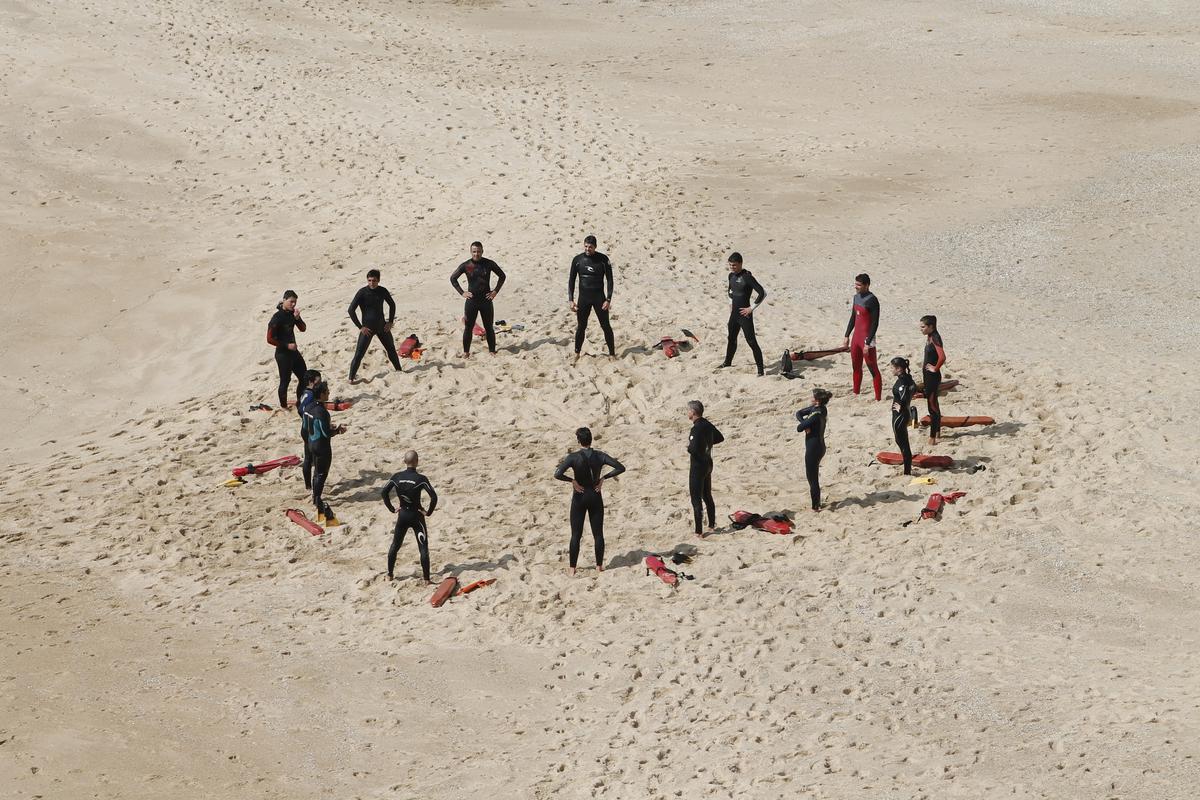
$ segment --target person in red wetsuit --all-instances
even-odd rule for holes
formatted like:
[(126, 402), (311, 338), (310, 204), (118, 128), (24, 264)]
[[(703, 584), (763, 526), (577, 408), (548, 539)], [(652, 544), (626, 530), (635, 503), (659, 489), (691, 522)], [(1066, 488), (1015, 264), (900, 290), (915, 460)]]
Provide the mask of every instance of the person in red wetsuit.
[(875, 400), (881, 400), (882, 384), (882, 377), (877, 364), (876, 335), (879, 323), (880, 309), (878, 300), (870, 290), (870, 276), (864, 273), (855, 276), (855, 285), (856, 293), (852, 300), (852, 311), (845, 333), (844, 346), (849, 347), (852, 360), (853, 378), (853, 392), (859, 395), (862, 377), (862, 367), (864, 359), (872, 375)]
[(927, 337), (923, 357), (923, 368), (924, 392), (927, 402), (930, 421), (930, 445), (937, 445), (940, 439), (941, 418), (939, 392), (941, 380), (941, 369), (946, 359), (942, 338), (937, 328), (937, 318), (933, 315), (925, 315), (920, 320), (920, 330)]

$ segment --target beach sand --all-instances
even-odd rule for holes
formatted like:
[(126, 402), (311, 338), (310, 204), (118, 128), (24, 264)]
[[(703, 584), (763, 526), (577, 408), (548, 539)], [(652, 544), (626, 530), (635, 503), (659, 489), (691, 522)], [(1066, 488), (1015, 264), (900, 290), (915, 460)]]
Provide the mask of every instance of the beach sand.
[[(1197, 308), (1200, 84), (1192, 40), (1200, 14), (1186, 3), (870, 2), (198, 2), (56, 4), (32, 0), (0, 4), (5, 311), (0, 375), (9, 388), (0, 493), (0, 785), (5, 796), (58, 798), (575, 797), (1055, 798), (1190, 799), (1200, 783), (1195, 431)], [(958, 389), (943, 398), (944, 414), (991, 414), (995, 426), (948, 431), (937, 451), (957, 459), (929, 488), (872, 459), (892, 449), (887, 404), (850, 394), (846, 355), (803, 365), (792, 382), (773, 374), (782, 350), (838, 346), (859, 271), (871, 272), (882, 307), (880, 358), (921, 356), (917, 318), (937, 313)], [(283, 517), (285, 507), (312, 509), (294, 468), (223, 486), (233, 466), (299, 452), (296, 416), (247, 410), (275, 397), (275, 369), (264, 326), (284, 288), (296, 289), (308, 327), (298, 347), (355, 406), (342, 413), (327, 497), (345, 524), (313, 538)], [(429, 527), (435, 572), (498, 582), (433, 610), (408, 541), (392, 584), (383, 575), (391, 522), (377, 492), (412, 447), (442, 499)], [(607, 570), (566, 575), (568, 488), (551, 477), (582, 424), (629, 472), (606, 486)], [(594, 321), (582, 361), (572, 366), (566, 268), (589, 232), (614, 261), (617, 361), (606, 360)], [(429, 348), (399, 375), (373, 346), (356, 387), (344, 381), (355, 338), (344, 308), (373, 266), (398, 301), (397, 338), (416, 332)], [(461, 302), (446, 281), (474, 238), (509, 274), (496, 316), (526, 326), (458, 360)], [(719, 531), (701, 541), (690, 535), (684, 402), (700, 398), (727, 440), (714, 451)], [(757, 379), (745, 343), (724, 371), (726, 255), (736, 248), (769, 295), (754, 317), (770, 374)], [(811, 515), (793, 414), (818, 386), (830, 389), (825, 513)], [(723, 518), (734, 510), (794, 512), (796, 536), (730, 530)], [(676, 550), (694, 555), (677, 591), (644, 574), (643, 556)], [(940, 519), (909, 525), (933, 489), (968, 493)], [(686, 326), (701, 343), (671, 361), (650, 345)]]

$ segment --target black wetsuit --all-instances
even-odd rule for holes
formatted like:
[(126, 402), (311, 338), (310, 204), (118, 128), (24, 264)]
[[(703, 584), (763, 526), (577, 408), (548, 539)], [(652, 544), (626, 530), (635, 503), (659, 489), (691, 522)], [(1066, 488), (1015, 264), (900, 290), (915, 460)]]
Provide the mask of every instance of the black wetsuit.
[(312, 496), (317, 512), (327, 517), (332, 515), (332, 511), (323, 500), (323, 490), (331, 467), (332, 457), (331, 438), (336, 435), (328, 411), (321, 402), (315, 401), (309, 405), (304, 415), (307, 422), (308, 436), (313, 462)]
[[(605, 453), (588, 447), (571, 453), (559, 464), (554, 476), (557, 480), (572, 481), (565, 473), (569, 468), (573, 471), (574, 481), (582, 486), (582, 492), (573, 492), (570, 509), (571, 537), (569, 553), (569, 564), (574, 569), (577, 564), (585, 514), (588, 518), (594, 541), (596, 564), (602, 567), (605, 547), (603, 531), (604, 506), (602, 494), (595, 489), (599, 480), (616, 477), (626, 470), (619, 462)], [(600, 475), (605, 465), (613, 468), (607, 475)]]
[(590, 255), (582, 252), (574, 258), (571, 264), (568, 291), (569, 301), (574, 302), (576, 280), (579, 280), (579, 297), (577, 305), (577, 329), (575, 335), (575, 354), (581, 353), (590, 314), (594, 311), (602, 329), (609, 354), (615, 355), (614, 337), (609, 318), (609, 311), (602, 306), (612, 300), (614, 282), (612, 269), (608, 256), (597, 251)]
[[(384, 503), (390, 512), (397, 514), (392, 543), (387, 557), (387, 573), (389, 578), (393, 577), (396, 556), (409, 529), (414, 530), (418, 546), (422, 571), (425, 581), (430, 581), (430, 560), (428, 546), (428, 534), (425, 522), (425, 515), (433, 512), (437, 504), (437, 495), (427, 478), (413, 469), (409, 468), (392, 476), (381, 492)], [(423, 513), (420, 504), (420, 495), (423, 490), (429, 495), (429, 507)], [(390, 495), (394, 490), (397, 496), (398, 509), (392, 506)]]
[(295, 328), (303, 332), (307, 329), (303, 320), (296, 317), (292, 312), (285, 311), (280, 303), (268, 324), (267, 342), (275, 346), (275, 359), (279, 374), (278, 398), (281, 408), (287, 408), (287, 394), (291, 376), (295, 375), (298, 381), (298, 396), (304, 389), (303, 381), (307, 367), (298, 349), (294, 350), (287, 346), (295, 344)]
[(899, 410), (893, 409), (892, 414), (892, 426), (895, 440), (903, 458), (903, 468), (904, 474), (911, 474), (912, 464), (912, 453), (908, 436), (908, 426), (911, 416), (910, 407), (916, 392), (915, 383), (910, 373), (904, 371), (897, 379), (892, 390), (893, 403), (899, 406)]
[(826, 453), (826, 447), (824, 438), (827, 420), (827, 408), (819, 404), (798, 411), (795, 416), (798, 422), (797, 431), (805, 433), (805, 469), (810, 491), (811, 507), (815, 510), (820, 509), (821, 493), (819, 475), (820, 463)]
[[(505, 272), (493, 261), (482, 257), (479, 261), (469, 259), (458, 266), (450, 278), (451, 284), (461, 296), (465, 291), (459, 284), (460, 276), (467, 275), (467, 291), (471, 292), (472, 298), (465, 300), (464, 310), (463, 353), (469, 353), (476, 319), (481, 316), (489, 351), (495, 354), (494, 308), (493, 301), (486, 296), (493, 291), (499, 292), (506, 280)], [(490, 285), (492, 272), (496, 274), (498, 281), (494, 289)]]
[[(395, 321), (395, 302), (386, 288), (379, 286), (373, 289), (369, 285), (359, 289), (348, 308), (348, 314), (359, 333), (355, 352), (350, 368), (349, 376), (351, 381), (355, 380), (360, 365), (373, 337), (377, 337), (382, 344), (389, 359), (396, 370), (402, 369), (391, 332), (384, 327)], [(388, 307), (387, 320), (384, 319), (383, 308), (385, 303)], [(368, 328), (370, 333), (362, 333), (362, 327)], [(360, 309), (362, 314), (361, 322), (358, 315)]]
[(308, 427), (305, 413), (315, 400), (312, 389), (305, 389), (301, 394), (297, 404), (297, 410), (301, 423), (300, 433), (303, 445), (303, 454), (302, 471), (306, 488), (312, 490), (312, 473), (313, 461), (312, 452), (308, 436)]
[(764, 373), (763, 356), (755, 335), (753, 315), (746, 316), (740, 315), (740, 310), (751, 307), (751, 293), (757, 294), (754, 305), (760, 304), (765, 297), (765, 290), (747, 269), (742, 269), (739, 273), (730, 272), (728, 278), (728, 294), (732, 302), (732, 306), (728, 323), (728, 338), (724, 366), (730, 366), (737, 347), (737, 335), (740, 329), (752, 351), (759, 375)]
[(945, 361), (945, 354), (942, 339), (938, 332), (934, 331), (927, 338), (924, 354), (922, 371), (924, 383), (923, 392), (927, 400), (928, 411), (930, 418), (930, 438), (936, 438), (940, 435), (941, 423), (940, 401), (939, 394), (941, 379), (941, 368)]
[(690, 457), (689, 478), (689, 491), (693, 512), (696, 534), (702, 534), (702, 504), (706, 508), (709, 526), (715, 528), (715, 502), (712, 494), (711, 481), (713, 462), (711, 452), (713, 446), (724, 441), (724, 437), (716, 427), (705, 418), (701, 417), (694, 421), (689, 437), (687, 449)]

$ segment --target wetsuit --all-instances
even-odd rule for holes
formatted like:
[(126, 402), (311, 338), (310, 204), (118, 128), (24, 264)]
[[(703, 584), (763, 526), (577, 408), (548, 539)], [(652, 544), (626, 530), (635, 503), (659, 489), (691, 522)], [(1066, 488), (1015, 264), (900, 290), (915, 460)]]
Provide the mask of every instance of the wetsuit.
[(935, 331), (927, 336), (927, 342), (924, 351), (923, 366), (924, 392), (927, 402), (930, 419), (930, 438), (937, 438), (940, 434), (941, 423), (940, 400), (938, 395), (941, 381), (941, 369), (946, 359), (942, 339), (939, 332)]
[(275, 347), (275, 359), (279, 374), (278, 398), (281, 408), (287, 408), (287, 393), (291, 375), (295, 375), (298, 381), (298, 394), (304, 390), (303, 381), (307, 367), (299, 351), (287, 347), (296, 343), (294, 330), (298, 327), (301, 332), (306, 331), (306, 324), (291, 312), (283, 310), (282, 303), (277, 305), (277, 310), (269, 321), (267, 333), (267, 342)]
[(297, 410), (301, 423), (300, 432), (303, 444), (303, 454), (302, 470), (306, 489), (312, 489), (312, 475), (313, 459), (312, 452), (308, 438), (308, 427), (305, 413), (311, 405), (316, 402), (312, 389), (304, 389), (297, 403)]
[[(476, 319), (482, 316), (482, 324), (484, 328), (489, 351), (495, 354), (496, 350), (493, 301), (486, 296), (491, 292), (500, 291), (506, 279), (505, 274), (495, 262), (486, 258), (482, 258), (478, 261), (469, 259), (458, 266), (450, 278), (451, 284), (461, 296), (465, 291), (459, 284), (460, 276), (467, 275), (467, 290), (474, 296), (465, 300), (464, 313), (463, 352), (469, 353)], [(496, 274), (498, 281), (493, 291), (490, 285), (492, 272)]]
[[(355, 380), (358, 369), (373, 337), (377, 337), (382, 344), (390, 361), (396, 370), (402, 369), (391, 332), (384, 327), (395, 321), (395, 302), (386, 288), (379, 286), (373, 289), (369, 285), (359, 289), (348, 308), (348, 314), (359, 333), (355, 352), (350, 368), (349, 376), (351, 381)], [(382, 308), (385, 303), (388, 307), (388, 315), (385, 322)], [(362, 327), (369, 328), (369, 333), (362, 333)], [(358, 315), (360, 309), (362, 314), (361, 322)]]
[(569, 301), (574, 303), (576, 279), (579, 279), (579, 298), (577, 306), (577, 327), (575, 335), (575, 354), (581, 353), (590, 314), (594, 310), (603, 332), (609, 355), (615, 355), (614, 335), (609, 320), (609, 311), (602, 306), (612, 300), (614, 282), (612, 268), (607, 255), (595, 251), (592, 255), (581, 253), (573, 259), (570, 270), (568, 292)]
[(312, 402), (304, 415), (307, 422), (309, 443), (312, 454), (313, 465), (312, 494), (314, 504), (318, 513), (327, 517), (332, 515), (332, 511), (323, 501), (323, 490), (331, 467), (332, 459), (331, 437), (336, 435), (328, 411), (321, 402)]
[(711, 479), (713, 464), (711, 452), (713, 446), (724, 441), (724, 437), (716, 427), (705, 418), (701, 417), (694, 421), (689, 437), (687, 449), (690, 457), (689, 478), (689, 490), (693, 513), (696, 535), (702, 534), (702, 504), (706, 507), (709, 527), (715, 527), (715, 502), (712, 494)]
[(737, 335), (740, 329), (752, 351), (759, 375), (764, 373), (763, 357), (755, 335), (753, 315), (741, 316), (740, 310), (751, 307), (751, 294), (756, 293), (755, 306), (761, 304), (766, 294), (764, 289), (748, 270), (744, 269), (737, 273), (730, 271), (728, 278), (728, 294), (732, 302), (732, 306), (728, 323), (728, 338), (724, 366), (730, 366), (737, 347)]
[(824, 438), (827, 420), (827, 410), (825, 406), (817, 404), (798, 411), (795, 416), (798, 422), (797, 431), (805, 433), (805, 469), (810, 491), (811, 506), (815, 511), (820, 509), (821, 492), (819, 478), (820, 463), (827, 451)]
[(911, 474), (912, 462), (912, 453), (909, 442), (907, 426), (910, 420), (910, 407), (916, 391), (916, 385), (910, 373), (904, 372), (897, 379), (892, 390), (892, 398), (894, 403), (898, 405), (899, 410), (892, 409), (892, 427), (896, 443), (900, 450), (903, 460), (904, 474)]
[[(428, 546), (428, 536), (425, 520), (426, 514), (433, 512), (437, 504), (437, 495), (427, 478), (413, 469), (409, 468), (394, 474), (381, 491), (382, 498), (389, 511), (397, 514), (392, 543), (388, 553), (387, 564), (387, 576), (392, 579), (397, 553), (409, 529), (414, 530), (418, 546), (423, 577), (426, 581), (430, 581), (430, 560)], [(420, 495), (423, 490), (429, 495), (429, 508), (423, 512), (420, 503)], [(399, 508), (394, 508), (389, 495), (395, 491)]]
[[(616, 477), (626, 470), (619, 462), (605, 453), (588, 447), (571, 453), (559, 464), (554, 476), (557, 480), (572, 481), (565, 473), (568, 469), (572, 470), (575, 482), (582, 486), (582, 491), (572, 493), (570, 512), (571, 534), (569, 557), (570, 568), (575, 568), (577, 564), (585, 514), (588, 518), (594, 541), (596, 564), (602, 567), (605, 547), (603, 532), (604, 505), (602, 494), (595, 487), (600, 480)], [(613, 468), (607, 475), (601, 475), (602, 468), (606, 465)]]
[(880, 401), (882, 390), (882, 377), (877, 364), (876, 337), (880, 315), (880, 307), (877, 299), (869, 290), (853, 295), (852, 310), (845, 334), (850, 340), (850, 352), (852, 360), (853, 380), (853, 391), (857, 395), (860, 391), (864, 359), (872, 376), (875, 399)]

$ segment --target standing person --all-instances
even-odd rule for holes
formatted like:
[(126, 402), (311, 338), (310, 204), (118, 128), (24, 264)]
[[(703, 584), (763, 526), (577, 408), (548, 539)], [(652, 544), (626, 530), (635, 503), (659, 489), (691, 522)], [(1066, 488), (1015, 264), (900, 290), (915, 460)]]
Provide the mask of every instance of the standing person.
[[(359, 332), (355, 353), (350, 366), (349, 379), (352, 383), (356, 381), (356, 376), (362, 360), (373, 338), (377, 336), (396, 371), (402, 371), (391, 330), (394, 322), (396, 306), (394, 300), (387, 289), (379, 285), (381, 274), (378, 269), (372, 269), (367, 272), (367, 285), (358, 290), (348, 308), (348, 315)], [(389, 309), (386, 321), (384, 320), (383, 309), (385, 303)], [(361, 321), (357, 313), (361, 310), (362, 316)]]
[(926, 337), (923, 361), (923, 377), (924, 385), (923, 392), (926, 398), (930, 420), (930, 445), (936, 445), (940, 442), (941, 419), (939, 391), (941, 380), (941, 369), (945, 362), (946, 356), (941, 336), (937, 327), (937, 318), (933, 315), (925, 315), (920, 320), (920, 330)]
[[(387, 573), (389, 581), (394, 579), (394, 569), (396, 557), (408, 530), (412, 529), (415, 533), (423, 576), (426, 583), (430, 583), (430, 560), (428, 546), (428, 535), (425, 519), (433, 514), (438, 500), (437, 495), (427, 478), (418, 472), (418, 454), (412, 449), (403, 454), (406, 469), (393, 475), (381, 491), (382, 499), (389, 512), (397, 514), (392, 543), (387, 556)], [(422, 509), (420, 499), (422, 491), (429, 495), (429, 509)], [(396, 492), (398, 509), (393, 507), (390, 497), (392, 491)]]
[(285, 291), (276, 311), (268, 323), (267, 342), (275, 347), (275, 359), (279, 374), (278, 396), (280, 408), (287, 409), (287, 394), (292, 374), (296, 376), (298, 383), (298, 394), (303, 390), (306, 365), (302, 356), (298, 351), (294, 332), (297, 328), (302, 332), (306, 331), (306, 325), (300, 315), (297, 293), (290, 289)]
[(304, 389), (297, 403), (297, 410), (301, 423), (300, 431), (303, 445), (303, 454), (302, 471), (306, 490), (312, 490), (312, 477), (313, 459), (312, 452), (308, 438), (308, 428), (305, 413), (311, 404), (316, 402), (313, 388), (320, 382), (322, 377), (320, 372), (315, 370), (309, 370), (305, 372)]
[(826, 453), (825, 434), (827, 419), (827, 404), (832, 395), (828, 390), (817, 388), (813, 390), (813, 405), (799, 411), (795, 415), (798, 422), (797, 432), (805, 432), (805, 470), (810, 492), (811, 507), (814, 512), (820, 512), (821, 491), (819, 477), (820, 463)]
[(912, 468), (912, 454), (907, 429), (911, 416), (910, 407), (916, 391), (915, 383), (909, 371), (909, 361), (901, 357), (895, 357), (890, 362), (893, 374), (897, 379), (892, 390), (892, 427), (896, 443), (903, 458), (903, 473), (910, 476)]
[(862, 366), (865, 359), (872, 376), (875, 400), (880, 401), (882, 390), (882, 377), (877, 364), (876, 337), (880, 315), (880, 304), (870, 289), (871, 280), (868, 274), (863, 273), (855, 276), (855, 287), (856, 293), (852, 299), (852, 309), (845, 333), (844, 346), (849, 347), (852, 361), (853, 379), (853, 392), (859, 395), (862, 376)]
[[(580, 357), (590, 314), (594, 310), (602, 330), (610, 358), (615, 356), (614, 336), (609, 319), (609, 315), (614, 285), (613, 271), (608, 256), (596, 250), (597, 241), (594, 235), (588, 235), (584, 240), (584, 252), (574, 257), (570, 269), (568, 295), (570, 306), (577, 316), (577, 327), (575, 335), (575, 360)], [(579, 300), (575, 302), (575, 288), (577, 277), (579, 281)]]
[[(450, 278), (451, 284), (465, 300), (464, 309), (463, 358), (468, 358), (476, 319), (481, 316), (490, 354), (496, 354), (493, 300), (504, 285), (506, 277), (502, 269), (493, 261), (483, 257), (483, 245), (478, 240), (470, 245), (471, 258), (459, 265)], [(467, 279), (466, 291), (459, 284), (459, 278), (465, 274)], [(499, 278), (494, 289), (490, 286), (492, 272)]]
[[(732, 302), (732, 306), (728, 323), (728, 335), (726, 355), (722, 368), (730, 367), (737, 347), (737, 335), (740, 329), (753, 354), (759, 376), (764, 375), (764, 365), (762, 353), (756, 339), (753, 318), (753, 313), (765, 298), (765, 290), (749, 271), (743, 268), (743, 259), (740, 253), (732, 252), (728, 259), (729, 274), (728, 279), (728, 294)], [(756, 298), (751, 306), (751, 293), (756, 294)]]
[[(592, 436), (590, 429), (583, 427), (576, 430), (576, 438), (582, 449), (573, 452), (566, 456), (555, 471), (554, 477), (559, 480), (573, 482), (573, 492), (570, 510), (571, 537), (569, 552), (569, 566), (571, 575), (575, 576), (585, 514), (588, 518), (594, 542), (597, 571), (603, 571), (603, 561), (605, 545), (603, 531), (604, 505), (602, 494), (603, 480), (616, 477), (626, 471), (625, 467), (605, 453), (591, 448)], [(613, 469), (606, 475), (600, 475), (605, 465)], [(572, 469), (573, 478), (567, 478), (565, 472)]]
[(317, 524), (335, 526), (339, 524), (332, 509), (323, 499), (323, 491), (332, 463), (331, 437), (345, 432), (345, 426), (341, 425), (333, 426), (328, 411), (324, 404), (329, 400), (329, 388), (327, 383), (323, 381), (316, 384), (313, 390), (315, 401), (309, 405), (305, 416), (308, 428), (308, 436), (314, 464), (314, 473), (312, 481), (312, 495), (317, 514)]
[(706, 507), (709, 530), (715, 529), (715, 503), (712, 493), (711, 482), (713, 463), (711, 450), (713, 446), (724, 441), (724, 437), (714, 425), (704, 417), (704, 406), (699, 400), (688, 401), (686, 408), (687, 418), (693, 423), (689, 436), (687, 449), (690, 457), (689, 476), (689, 491), (693, 511), (695, 535), (703, 537), (702, 526), (702, 504)]

